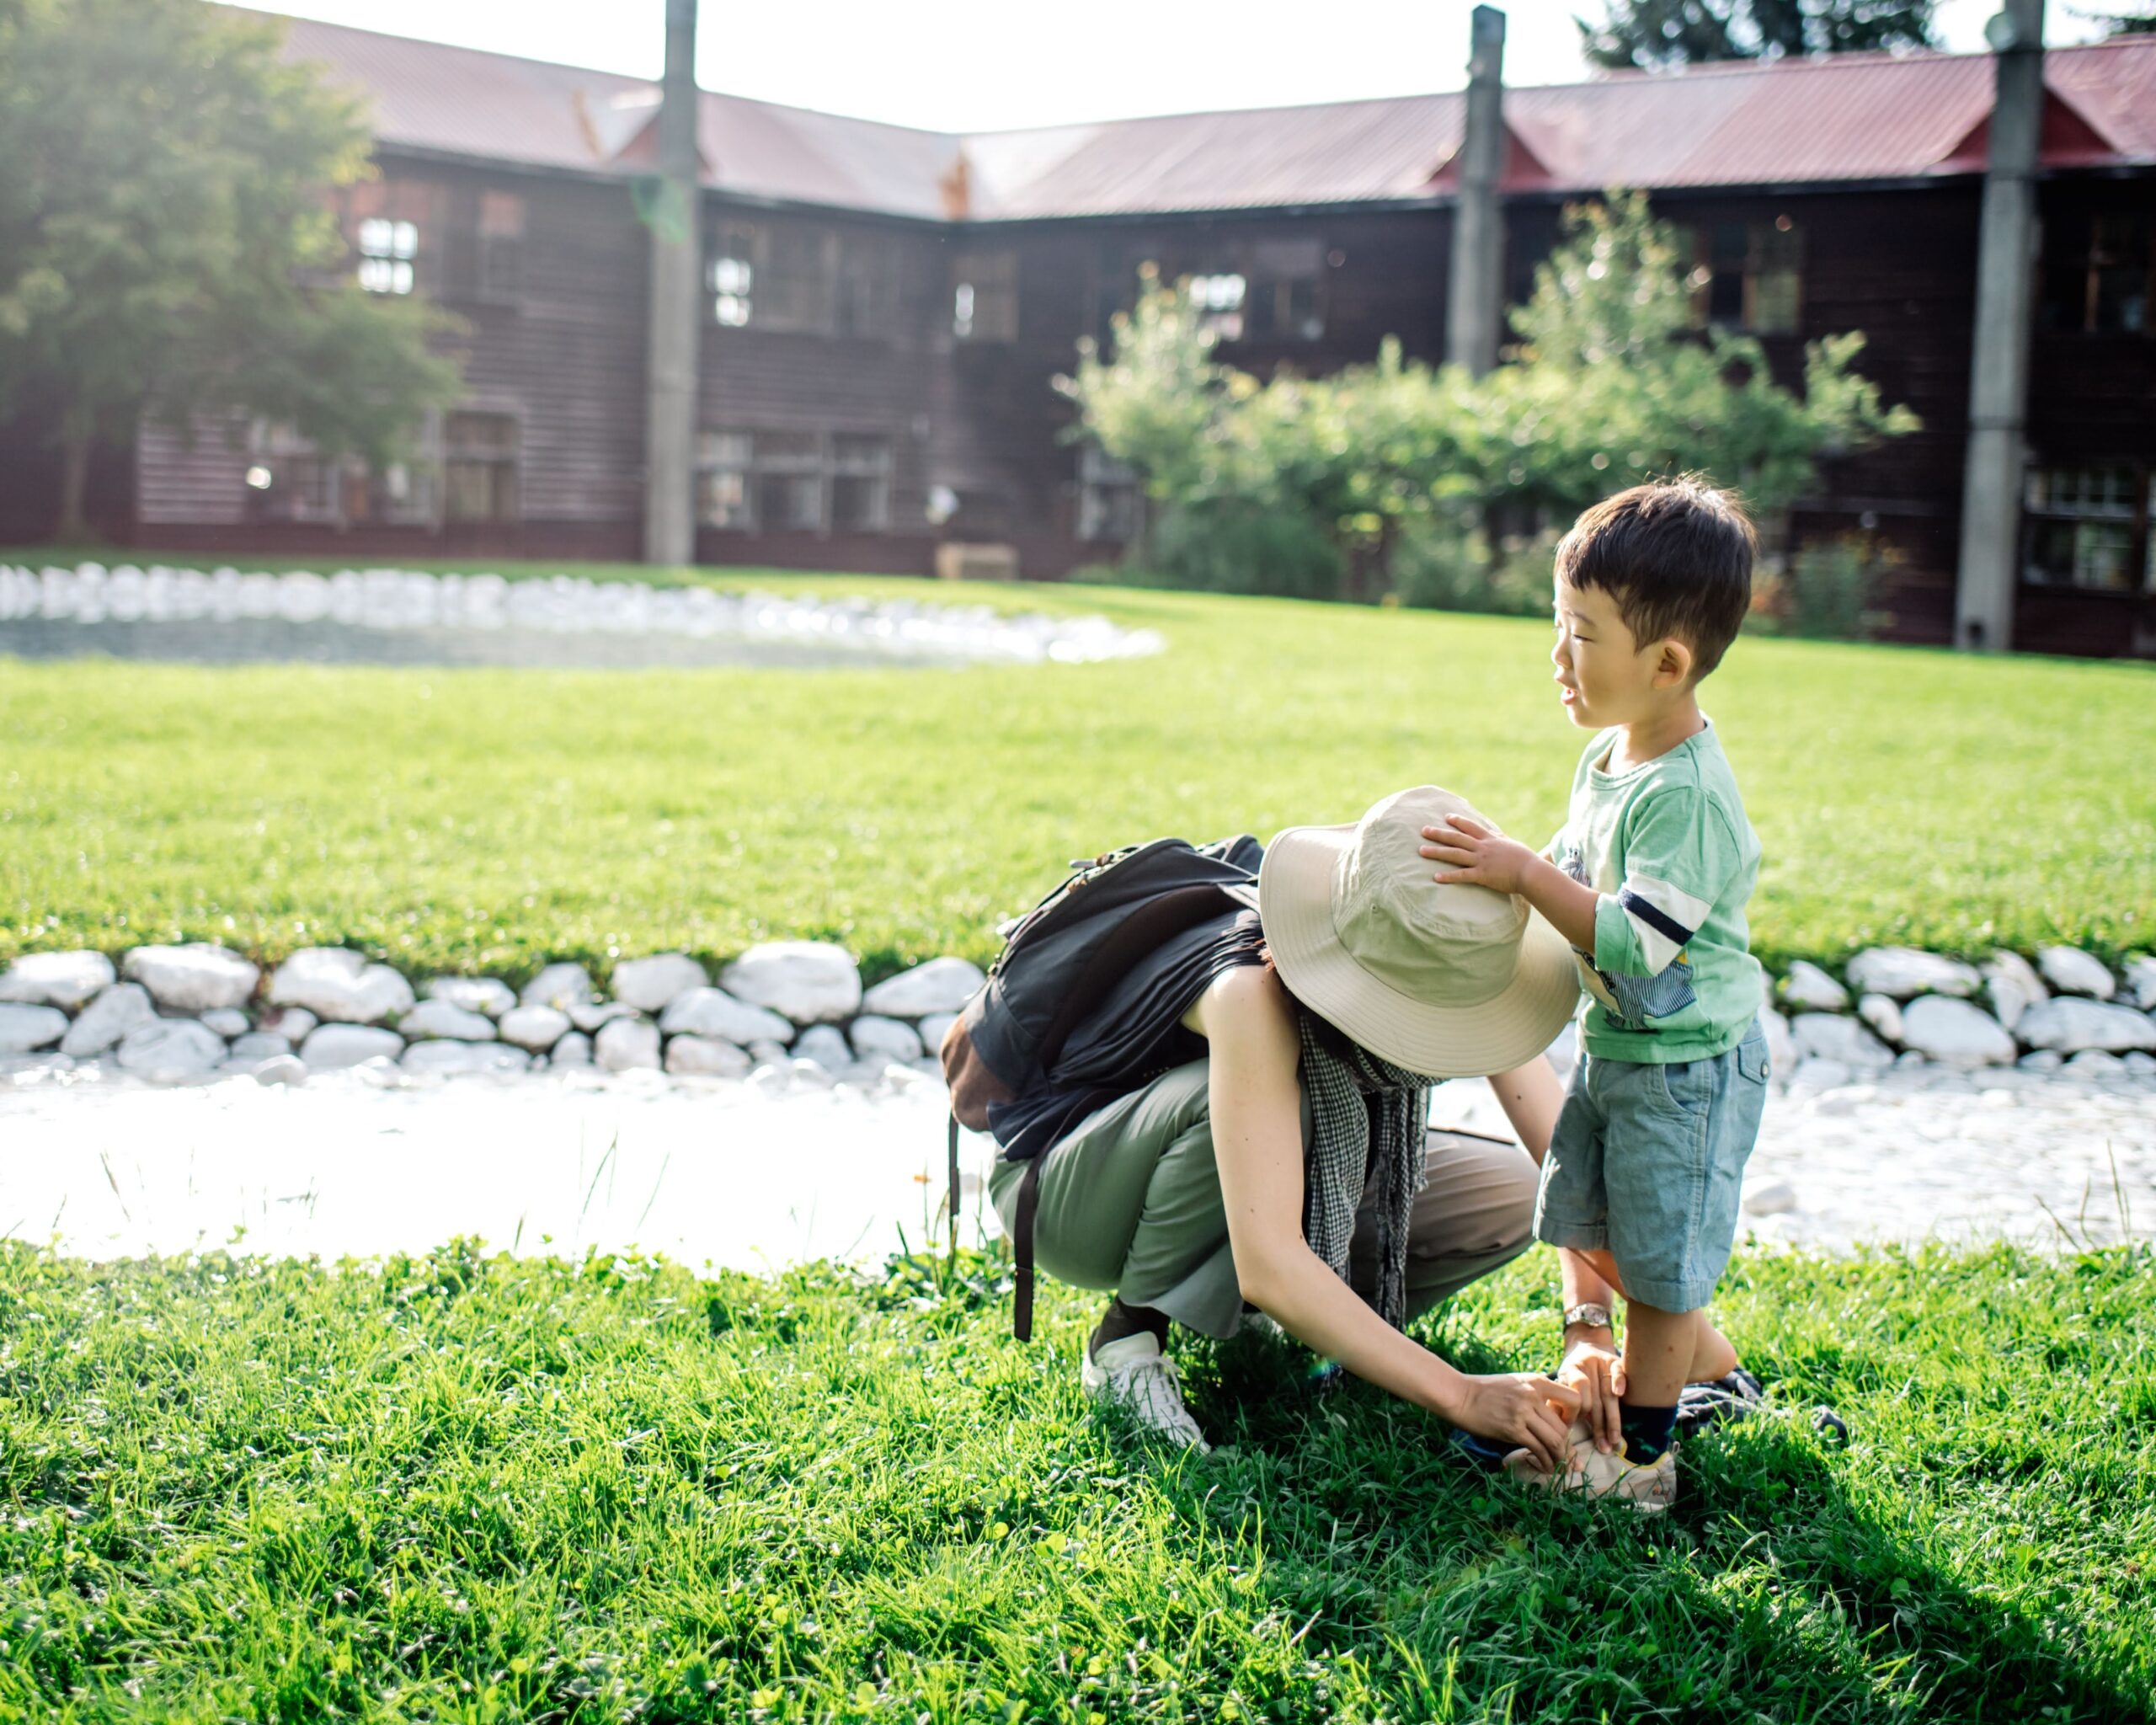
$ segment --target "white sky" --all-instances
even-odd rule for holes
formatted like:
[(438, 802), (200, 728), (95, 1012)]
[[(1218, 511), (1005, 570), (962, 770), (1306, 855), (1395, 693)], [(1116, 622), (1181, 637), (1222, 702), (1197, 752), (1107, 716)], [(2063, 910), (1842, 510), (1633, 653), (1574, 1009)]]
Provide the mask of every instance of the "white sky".
[[(700, 24), (699, 82), (709, 89), (944, 131), (977, 131), (1162, 113), (1339, 100), (1454, 88), (1464, 83), (1471, 0), (1329, 0), (1318, 6), (1257, 0), (1228, 8), (1150, 0), (826, 0), (744, 6), (737, 0), (704, 0)], [(265, 8), (403, 35), (655, 77), (663, 61), (663, 0), (295, 0)], [(1508, 10), (1507, 81), (1519, 85), (1574, 82), (1586, 77), (1573, 12), (1602, 15), (1601, 0), (1512, 0)], [(1982, 27), (1998, 0), (1942, 0), (1936, 15), (1944, 46), (1963, 52), (1982, 48)], [(2046, 35), (2055, 45), (2101, 33), (2053, 0)]]

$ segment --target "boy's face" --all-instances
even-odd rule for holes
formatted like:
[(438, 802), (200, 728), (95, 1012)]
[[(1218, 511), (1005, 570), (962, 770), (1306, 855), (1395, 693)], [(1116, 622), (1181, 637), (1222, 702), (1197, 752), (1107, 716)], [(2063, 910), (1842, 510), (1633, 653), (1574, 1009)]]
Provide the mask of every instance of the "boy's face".
[(1689, 668), (1689, 652), (1675, 640), (1638, 643), (1623, 620), (1614, 596), (1602, 588), (1577, 586), (1559, 577), (1555, 585), (1556, 641), (1551, 656), (1566, 711), (1575, 726), (1593, 730), (1628, 724), (1645, 716), (1683, 683)]

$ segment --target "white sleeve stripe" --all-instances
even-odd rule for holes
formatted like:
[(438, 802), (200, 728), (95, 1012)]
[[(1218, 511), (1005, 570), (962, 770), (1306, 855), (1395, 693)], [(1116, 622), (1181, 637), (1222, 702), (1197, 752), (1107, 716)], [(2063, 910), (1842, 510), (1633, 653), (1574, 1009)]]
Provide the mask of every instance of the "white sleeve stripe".
[(1710, 901), (1698, 898), (1665, 881), (1635, 873), (1628, 873), (1622, 888), (1624, 893), (1645, 901), (1679, 927), (1694, 932), (1703, 925), (1713, 908)]
[(1687, 942), (1671, 938), (1669, 932), (1675, 927), (1644, 901), (1637, 900), (1629, 890), (1620, 895), (1619, 903), (1636, 933), (1649, 975), (1658, 975), (1683, 951)]

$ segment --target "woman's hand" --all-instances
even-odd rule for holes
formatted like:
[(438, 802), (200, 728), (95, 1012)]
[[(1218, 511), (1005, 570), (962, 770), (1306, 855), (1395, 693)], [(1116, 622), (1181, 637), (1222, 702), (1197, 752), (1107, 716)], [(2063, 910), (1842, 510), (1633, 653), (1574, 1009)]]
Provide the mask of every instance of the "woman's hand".
[(1456, 1424), (1476, 1435), (1527, 1450), (1540, 1469), (1553, 1473), (1563, 1471), (1567, 1446), (1566, 1431), (1581, 1402), (1578, 1390), (1532, 1372), (1465, 1376), (1460, 1380), (1459, 1404), (1450, 1415)]
[(1621, 1440), (1620, 1356), (1612, 1332), (1607, 1328), (1576, 1326), (1567, 1330), (1566, 1351), (1556, 1381), (1576, 1391), (1579, 1397), (1579, 1415), (1601, 1452), (1610, 1453)]

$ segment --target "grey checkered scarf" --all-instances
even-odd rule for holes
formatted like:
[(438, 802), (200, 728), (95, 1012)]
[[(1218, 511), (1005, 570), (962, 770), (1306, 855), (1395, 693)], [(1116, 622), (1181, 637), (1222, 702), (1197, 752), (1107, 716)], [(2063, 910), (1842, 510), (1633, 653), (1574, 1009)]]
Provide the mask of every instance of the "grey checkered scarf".
[(1313, 1013), (1299, 1013), (1302, 1072), (1313, 1110), (1315, 1133), (1306, 1168), (1305, 1234), (1310, 1248), (1344, 1279), (1348, 1278), (1350, 1246), (1366, 1186), (1372, 1195), (1378, 1269), (1375, 1309), (1394, 1327), (1404, 1327), (1406, 1263), (1412, 1205), (1422, 1183), (1431, 1079), (1390, 1065), (1347, 1039), (1323, 1034)]

